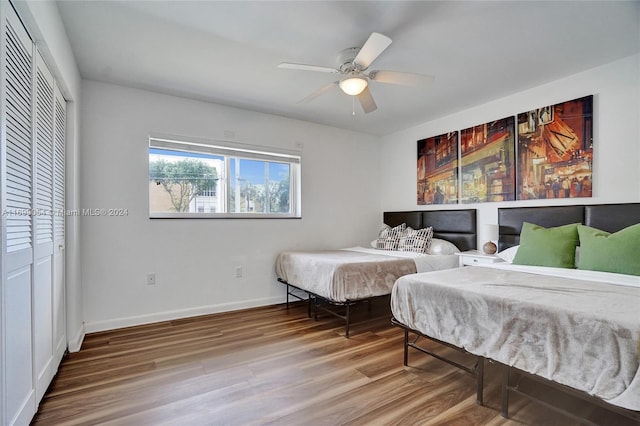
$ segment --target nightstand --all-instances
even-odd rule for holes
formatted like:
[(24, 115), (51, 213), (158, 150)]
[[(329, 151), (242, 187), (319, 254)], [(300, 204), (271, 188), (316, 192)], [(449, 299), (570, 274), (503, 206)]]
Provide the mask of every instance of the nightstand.
[(487, 264), (502, 262), (504, 261), (499, 257), (494, 254), (487, 254), (481, 251), (477, 250), (471, 250), (458, 253), (456, 253), (460, 259), (460, 266), (467, 266)]

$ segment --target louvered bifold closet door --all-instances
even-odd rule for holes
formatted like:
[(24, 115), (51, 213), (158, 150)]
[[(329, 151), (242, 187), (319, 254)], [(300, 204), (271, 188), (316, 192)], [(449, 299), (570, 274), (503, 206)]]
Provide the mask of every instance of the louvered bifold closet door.
[(2, 199), (2, 244), (3, 258), (2, 279), (3, 347), (3, 381), (0, 393), (3, 400), (3, 415), (2, 424), (28, 424), (36, 409), (32, 362), (33, 353), (32, 338), (32, 288), (33, 234), (33, 178), (32, 109), (32, 56), (33, 45), (26, 31), (12, 9), (2, 1), (1, 27), (2, 31), (2, 132), (3, 136)]
[(54, 110), (54, 93), (53, 89), (54, 83), (53, 77), (39, 54), (36, 54), (36, 83), (35, 112), (36, 168), (35, 172), (36, 182), (35, 188), (36, 192), (35, 203), (36, 209), (35, 216), (35, 245), (53, 244), (53, 164), (54, 140), (53, 136), (54, 128), (53, 122)]
[(34, 216), (35, 222), (33, 284), (32, 288), (34, 361), (36, 385), (36, 402), (42, 398), (55, 372), (53, 325), (53, 244), (54, 152), (54, 79), (41, 56), (37, 52), (35, 74), (35, 124), (34, 128), (35, 150), (35, 207)]
[(65, 285), (65, 165), (65, 138), (66, 116), (66, 102), (60, 90), (56, 87), (54, 101), (54, 133), (53, 156), (53, 204), (54, 208), (53, 223), (53, 322), (54, 364), (59, 364), (67, 347), (66, 328)]
[[(54, 210), (54, 242), (57, 244), (64, 244), (65, 230), (65, 153), (66, 101), (58, 88), (56, 86), (54, 107), (55, 111), (54, 134), (54, 155), (53, 160), (54, 182), (53, 192)], [(64, 248), (64, 246), (58, 248)]]
[(23, 251), (32, 247), (32, 239), (33, 217), (31, 213), (32, 207), (32, 133), (31, 68), (32, 64), (31, 47), (28, 36), (22, 27), (8, 21), (5, 30), (6, 40), (5, 63), (6, 105), (6, 148), (7, 152), (6, 177), (6, 192), (7, 226), (6, 249), (8, 253)]

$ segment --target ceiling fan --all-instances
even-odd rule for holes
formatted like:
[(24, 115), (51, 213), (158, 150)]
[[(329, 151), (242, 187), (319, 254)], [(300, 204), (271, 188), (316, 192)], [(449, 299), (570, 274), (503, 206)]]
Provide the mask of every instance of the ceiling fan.
[(341, 75), (340, 79), (329, 84), (314, 92), (297, 103), (307, 103), (337, 86), (341, 88), (345, 94), (357, 97), (365, 113), (369, 113), (376, 110), (377, 106), (368, 87), (370, 81), (410, 86), (427, 86), (433, 82), (434, 76), (403, 72), (379, 70), (369, 70), (370, 64), (393, 42), (390, 38), (382, 34), (373, 32), (362, 47), (353, 47), (342, 50), (337, 57), (337, 68), (313, 65), (284, 62), (278, 65), (279, 68), (321, 72)]

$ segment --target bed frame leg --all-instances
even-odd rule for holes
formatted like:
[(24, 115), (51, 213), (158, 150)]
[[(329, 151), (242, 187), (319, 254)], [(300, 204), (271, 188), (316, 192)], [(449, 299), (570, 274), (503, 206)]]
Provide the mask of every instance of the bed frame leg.
[(403, 360), (404, 366), (408, 366), (408, 358), (409, 338), (409, 333), (407, 329), (404, 329), (404, 356)]
[(479, 356), (478, 359), (476, 368), (477, 382), (477, 398), (476, 403), (482, 406), (483, 404), (483, 392), (484, 370), (484, 357)]
[(349, 338), (349, 334), (350, 318), (350, 304), (347, 304), (346, 307), (346, 315), (345, 317), (346, 321), (345, 330), (345, 334), (346, 338)]
[(314, 320), (317, 321), (318, 319), (318, 300), (315, 296), (314, 299), (314, 304), (313, 302), (314, 308)]
[(506, 365), (502, 365), (502, 395), (501, 414), (503, 418), (508, 418), (509, 389), (510, 383), (510, 367)]
[(288, 311), (289, 307), (289, 297), (290, 293), (289, 284), (287, 284), (286, 287), (286, 308)]

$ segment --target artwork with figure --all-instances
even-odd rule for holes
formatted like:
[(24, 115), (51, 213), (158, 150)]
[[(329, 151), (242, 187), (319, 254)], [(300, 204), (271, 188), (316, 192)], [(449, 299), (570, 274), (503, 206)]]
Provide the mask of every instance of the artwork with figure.
[(507, 117), (502, 119), (465, 129), (460, 132), (461, 166), (461, 176), (462, 186), (460, 200), (464, 203), (510, 201), (515, 199), (515, 122), (514, 117)]
[(458, 132), (450, 132), (441, 135), (420, 140), (417, 143), (417, 205), (440, 204), (456, 204), (458, 200)]
[(518, 114), (517, 172), (517, 200), (557, 198), (592, 197), (593, 133), (593, 95)]

